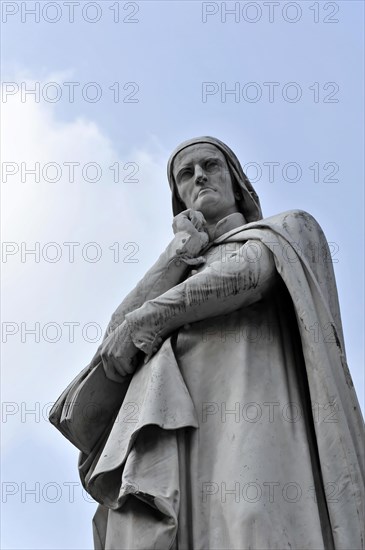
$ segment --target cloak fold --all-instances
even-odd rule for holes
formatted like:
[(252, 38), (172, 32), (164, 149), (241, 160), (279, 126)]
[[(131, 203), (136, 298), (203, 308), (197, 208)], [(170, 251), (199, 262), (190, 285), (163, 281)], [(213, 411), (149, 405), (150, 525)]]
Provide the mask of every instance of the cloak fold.
[[(171, 341), (172, 336), (165, 340), (161, 348), (145, 365), (141, 365), (132, 378), (121, 384), (107, 380), (98, 357), (65, 390), (51, 411), (50, 420), (81, 452), (79, 464), (80, 477), (86, 490), (101, 504), (94, 520), (95, 543), (97, 548), (171, 548), (176, 538), (180, 500), (178, 450), (178, 429), (199, 429), (198, 415), (179, 368)], [(299, 330), (311, 403), (332, 403), (338, 412), (335, 422), (325, 422), (323, 418), (313, 418), (321, 473), (324, 486), (335, 483), (341, 489), (335, 501), (325, 494), (335, 550), (363, 549), (363, 492), (364, 480), (362, 450), (363, 424), (358, 403), (346, 361), (338, 299), (330, 252), (322, 230), (310, 215), (302, 211), (291, 211), (234, 229), (218, 238), (212, 245), (251, 240), (260, 242), (272, 252), (277, 270), (291, 296)], [(93, 421), (89, 415), (79, 414), (91, 403), (96, 404), (97, 414)]]

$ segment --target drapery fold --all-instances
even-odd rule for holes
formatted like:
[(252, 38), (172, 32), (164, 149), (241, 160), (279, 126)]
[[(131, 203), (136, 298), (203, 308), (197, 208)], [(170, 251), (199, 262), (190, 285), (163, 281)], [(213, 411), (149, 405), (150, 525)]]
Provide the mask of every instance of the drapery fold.
[[(199, 429), (198, 416), (179, 369), (169, 336), (159, 350), (146, 365), (141, 365), (129, 382), (111, 386), (102, 379), (99, 363), (84, 371), (65, 391), (51, 413), (51, 420), (82, 452), (79, 463), (80, 475), (85, 488), (102, 505), (96, 524), (107, 520), (102, 544), (105, 549), (124, 548), (170, 548), (176, 535), (180, 494), (177, 442), (177, 430), (184, 428)], [(321, 228), (309, 214), (301, 211), (290, 211), (233, 230), (218, 238), (214, 244), (255, 240), (266, 246), (274, 256), (276, 268), (292, 299), (300, 335), (311, 403), (332, 403), (338, 411), (335, 422), (326, 422), (318, 418), (314, 423), (323, 486), (334, 483), (341, 489), (335, 501), (326, 495), (335, 550), (363, 549), (363, 486), (364, 480), (362, 450), (363, 425), (359, 407), (346, 362), (338, 300), (330, 252)], [(102, 407), (110, 404), (109, 415), (101, 415), (94, 432), (90, 421), (78, 414), (97, 395)], [(98, 435), (90, 438), (89, 430)], [(78, 391), (89, 384), (90, 389)]]

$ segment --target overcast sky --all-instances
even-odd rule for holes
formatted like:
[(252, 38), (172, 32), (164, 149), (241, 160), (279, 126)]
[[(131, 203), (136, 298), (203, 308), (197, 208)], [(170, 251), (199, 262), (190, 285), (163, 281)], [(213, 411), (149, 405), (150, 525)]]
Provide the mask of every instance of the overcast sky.
[(2, 548), (7, 549), (91, 549), (92, 545), (91, 519), (96, 505), (81, 490), (77, 470), (77, 451), (47, 421), (48, 410), (59, 394), (92, 357), (114, 309), (162, 251), (172, 237), (170, 197), (165, 168), (171, 150), (186, 138), (211, 134), (226, 142), (236, 153), (259, 194), (265, 216), (295, 208), (306, 210), (319, 221), (331, 246), (340, 301), (349, 366), (361, 404), (363, 400), (363, 113), (363, 2), (250, 2), (81, 2), (2, 2), (2, 240), (2, 287), (3, 511)]

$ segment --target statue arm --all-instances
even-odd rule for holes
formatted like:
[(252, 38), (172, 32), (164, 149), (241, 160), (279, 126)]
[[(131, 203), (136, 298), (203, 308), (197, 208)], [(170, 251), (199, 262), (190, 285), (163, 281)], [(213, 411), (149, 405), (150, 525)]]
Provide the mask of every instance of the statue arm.
[(189, 266), (204, 262), (204, 258), (193, 258), (192, 245), (192, 236), (188, 232), (180, 231), (174, 237), (165, 250), (158, 259), (132, 291), (125, 298), (115, 311), (107, 328), (106, 335), (110, 334), (114, 330), (123, 322), (127, 314), (141, 307), (145, 302), (156, 298), (181, 282), (188, 270)]
[(252, 304), (261, 299), (275, 281), (277, 274), (272, 254), (267, 247), (258, 241), (255, 241), (255, 247), (260, 249), (259, 257), (254, 261), (246, 261), (250, 256), (248, 249), (251, 241), (247, 241), (237, 252), (230, 255), (225, 262), (217, 261), (161, 295), (144, 303), (141, 307), (126, 315), (126, 322), (134, 345), (141, 350), (149, 357), (155, 352), (165, 338), (175, 330), (186, 324), (229, 313)]
[(202, 214), (189, 209), (175, 216), (173, 223), (173, 229), (175, 236), (161, 256), (129, 295), (125, 298), (112, 317), (103, 340), (94, 357), (97, 362), (101, 359), (107, 378), (116, 382), (123, 382), (126, 376), (130, 375), (135, 369), (140, 360), (141, 352), (134, 344), (129, 330), (125, 320), (126, 315), (140, 309), (145, 303), (154, 299), (175, 287), (185, 276), (189, 266), (205, 263), (205, 258), (199, 255), (208, 244), (209, 238), (203, 227), (203, 219)]

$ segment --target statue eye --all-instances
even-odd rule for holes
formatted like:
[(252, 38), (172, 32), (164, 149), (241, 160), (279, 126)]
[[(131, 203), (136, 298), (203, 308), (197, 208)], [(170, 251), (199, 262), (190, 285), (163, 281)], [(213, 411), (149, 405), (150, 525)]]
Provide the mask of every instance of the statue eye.
[(192, 176), (192, 171), (189, 169), (183, 169), (178, 175), (179, 182), (180, 181), (184, 181)]
[(211, 172), (216, 170), (218, 166), (218, 162), (215, 160), (213, 159), (209, 159), (205, 164), (205, 169), (210, 172)]

